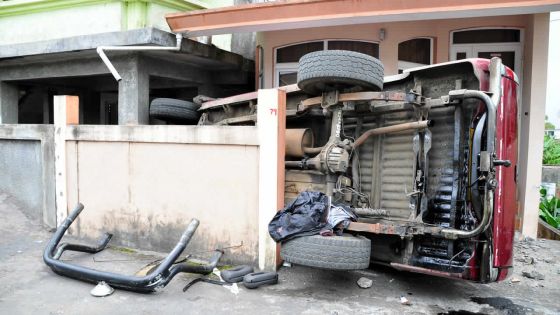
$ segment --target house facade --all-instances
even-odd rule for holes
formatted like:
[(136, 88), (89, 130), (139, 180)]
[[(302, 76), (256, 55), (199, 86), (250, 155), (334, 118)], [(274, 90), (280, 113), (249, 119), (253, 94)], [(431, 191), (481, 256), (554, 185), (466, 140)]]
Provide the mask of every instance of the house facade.
[(485, 58), (500, 57), (506, 65), (516, 72), (520, 85), (520, 112), (518, 183), (517, 201), (518, 205), (517, 225), (525, 235), (536, 237), (538, 214), (539, 192), (541, 176), (542, 140), (545, 112), (550, 12), (560, 10), (560, 1), (412, 1), (380, 1), (317, 0), (307, 1), (277, 1), (167, 15), (167, 20), (173, 32), (185, 32), (191, 36), (246, 32), (257, 32), (256, 53), (257, 88), (272, 88), (296, 83), (297, 60), (306, 53), (319, 50), (338, 49), (352, 50), (365, 53), (380, 59), (385, 67), (385, 75), (394, 75), (414, 67), (468, 58)]

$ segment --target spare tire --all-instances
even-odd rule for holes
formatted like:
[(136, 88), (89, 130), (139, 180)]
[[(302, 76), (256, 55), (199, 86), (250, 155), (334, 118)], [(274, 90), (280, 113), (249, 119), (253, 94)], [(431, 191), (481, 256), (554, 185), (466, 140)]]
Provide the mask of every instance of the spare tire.
[(366, 90), (377, 91), (383, 89), (384, 69), (383, 64), (377, 59), (371, 56), (357, 52), (341, 50), (328, 50), (309, 53), (303, 56), (299, 61), (297, 77), (297, 84), (300, 89), (309, 94), (314, 95), (319, 95), (323, 92), (336, 90), (343, 91), (359, 91)]
[(200, 106), (191, 102), (176, 99), (166, 98), (156, 98), (151, 102), (150, 109), (150, 117), (166, 121), (179, 122), (194, 122), (198, 121), (199, 117), (199, 113), (197, 111)]
[(282, 244), (281, 252), (281, 256), (286, 262), (313, 267), (325, 269), (340, 270), (351, 270), (364, 269), (368, 268), (370, 262), (371, 246), (370, 240), (362, 236), (353, 236), (345, 233), (343, 236), (322, 236), (318, 235), (298, 237)]

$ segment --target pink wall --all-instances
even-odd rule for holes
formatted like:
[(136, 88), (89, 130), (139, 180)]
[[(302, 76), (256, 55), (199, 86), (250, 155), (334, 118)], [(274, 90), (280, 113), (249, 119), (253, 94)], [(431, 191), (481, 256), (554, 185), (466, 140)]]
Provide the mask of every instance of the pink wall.
[[(449, 45), (450, 31), (476, 27), (519, 27), (525, 29), (529, 26), (531, 15), (516, 15), (514, 16), (507, 16), (420, 21), (386, 23), (354, 25), (292, 30), (264, 32), (258, 34), (256, 43), (264, 48), (264, 87), (269, 88), (273, 86), (274, 71), (273, 67), (274, 49), (278, 47), (305, 41), (321, 39), (353, 39), (375, 41), (380, 44), (380, 60), (385, 64), (385, 75), (397, 74), (397, 67), (398, 43), (417, 37), (431, 37), (435, 39), (434, 53), (435, 57), (435, 63), (449, 61)], [(386, 28), (385, 40), (379, 42), (378, 34), (380, 28)]]

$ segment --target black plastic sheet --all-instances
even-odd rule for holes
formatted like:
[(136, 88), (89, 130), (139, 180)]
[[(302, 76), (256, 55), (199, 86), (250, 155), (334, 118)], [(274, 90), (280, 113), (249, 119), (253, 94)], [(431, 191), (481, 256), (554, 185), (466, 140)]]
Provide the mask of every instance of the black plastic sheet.
[(289, 204), (282, 210), (276, 214), (269, 224), (269, 235), (277, 242), (286, 241), (295, 237), (318, 234), (320, 230), (326, 226), (326, 214), (328, 213), (329, 201), (328, 197), (324, 193), (313, 191), (306, 191), (299, 194), (297, 198)]

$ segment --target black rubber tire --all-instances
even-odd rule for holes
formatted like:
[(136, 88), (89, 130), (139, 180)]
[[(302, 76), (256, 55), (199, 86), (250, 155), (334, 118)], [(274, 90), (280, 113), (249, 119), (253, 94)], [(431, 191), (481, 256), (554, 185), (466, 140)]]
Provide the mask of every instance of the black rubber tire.
[(151, 102), (150, 109), (150, 117), (166, 121), (181, 122), (194, 122), (198, 121), (199, 117), (199, 113), (197, 111), (199, 105), (186, 101), (176, 99), (166, 98), (156, 98)]
[(377, 91), (383, 89), (384, 71), (384, 66), (379, 60), (371, 56), (357, 52), (341, 50), (328, 50), (309, 53), (303, 56), (299, 61), (297, 77), (297, 84), (300, 89), (309, 94), (314, 95), (319, 95), (323, 92), (336, 90), (343, 91), (364, 91), (362, 90)]
[(318, 268), (336, 270), (355, 270), (368, 268), (370, 262), (371, 248), (371, 241), (363, 236), (354, 236), (345, 234), (342, 236), (322, 236), (318, 235), (299, 237), (282, 244), (281, 252), (281, 256), (286, 262)]

